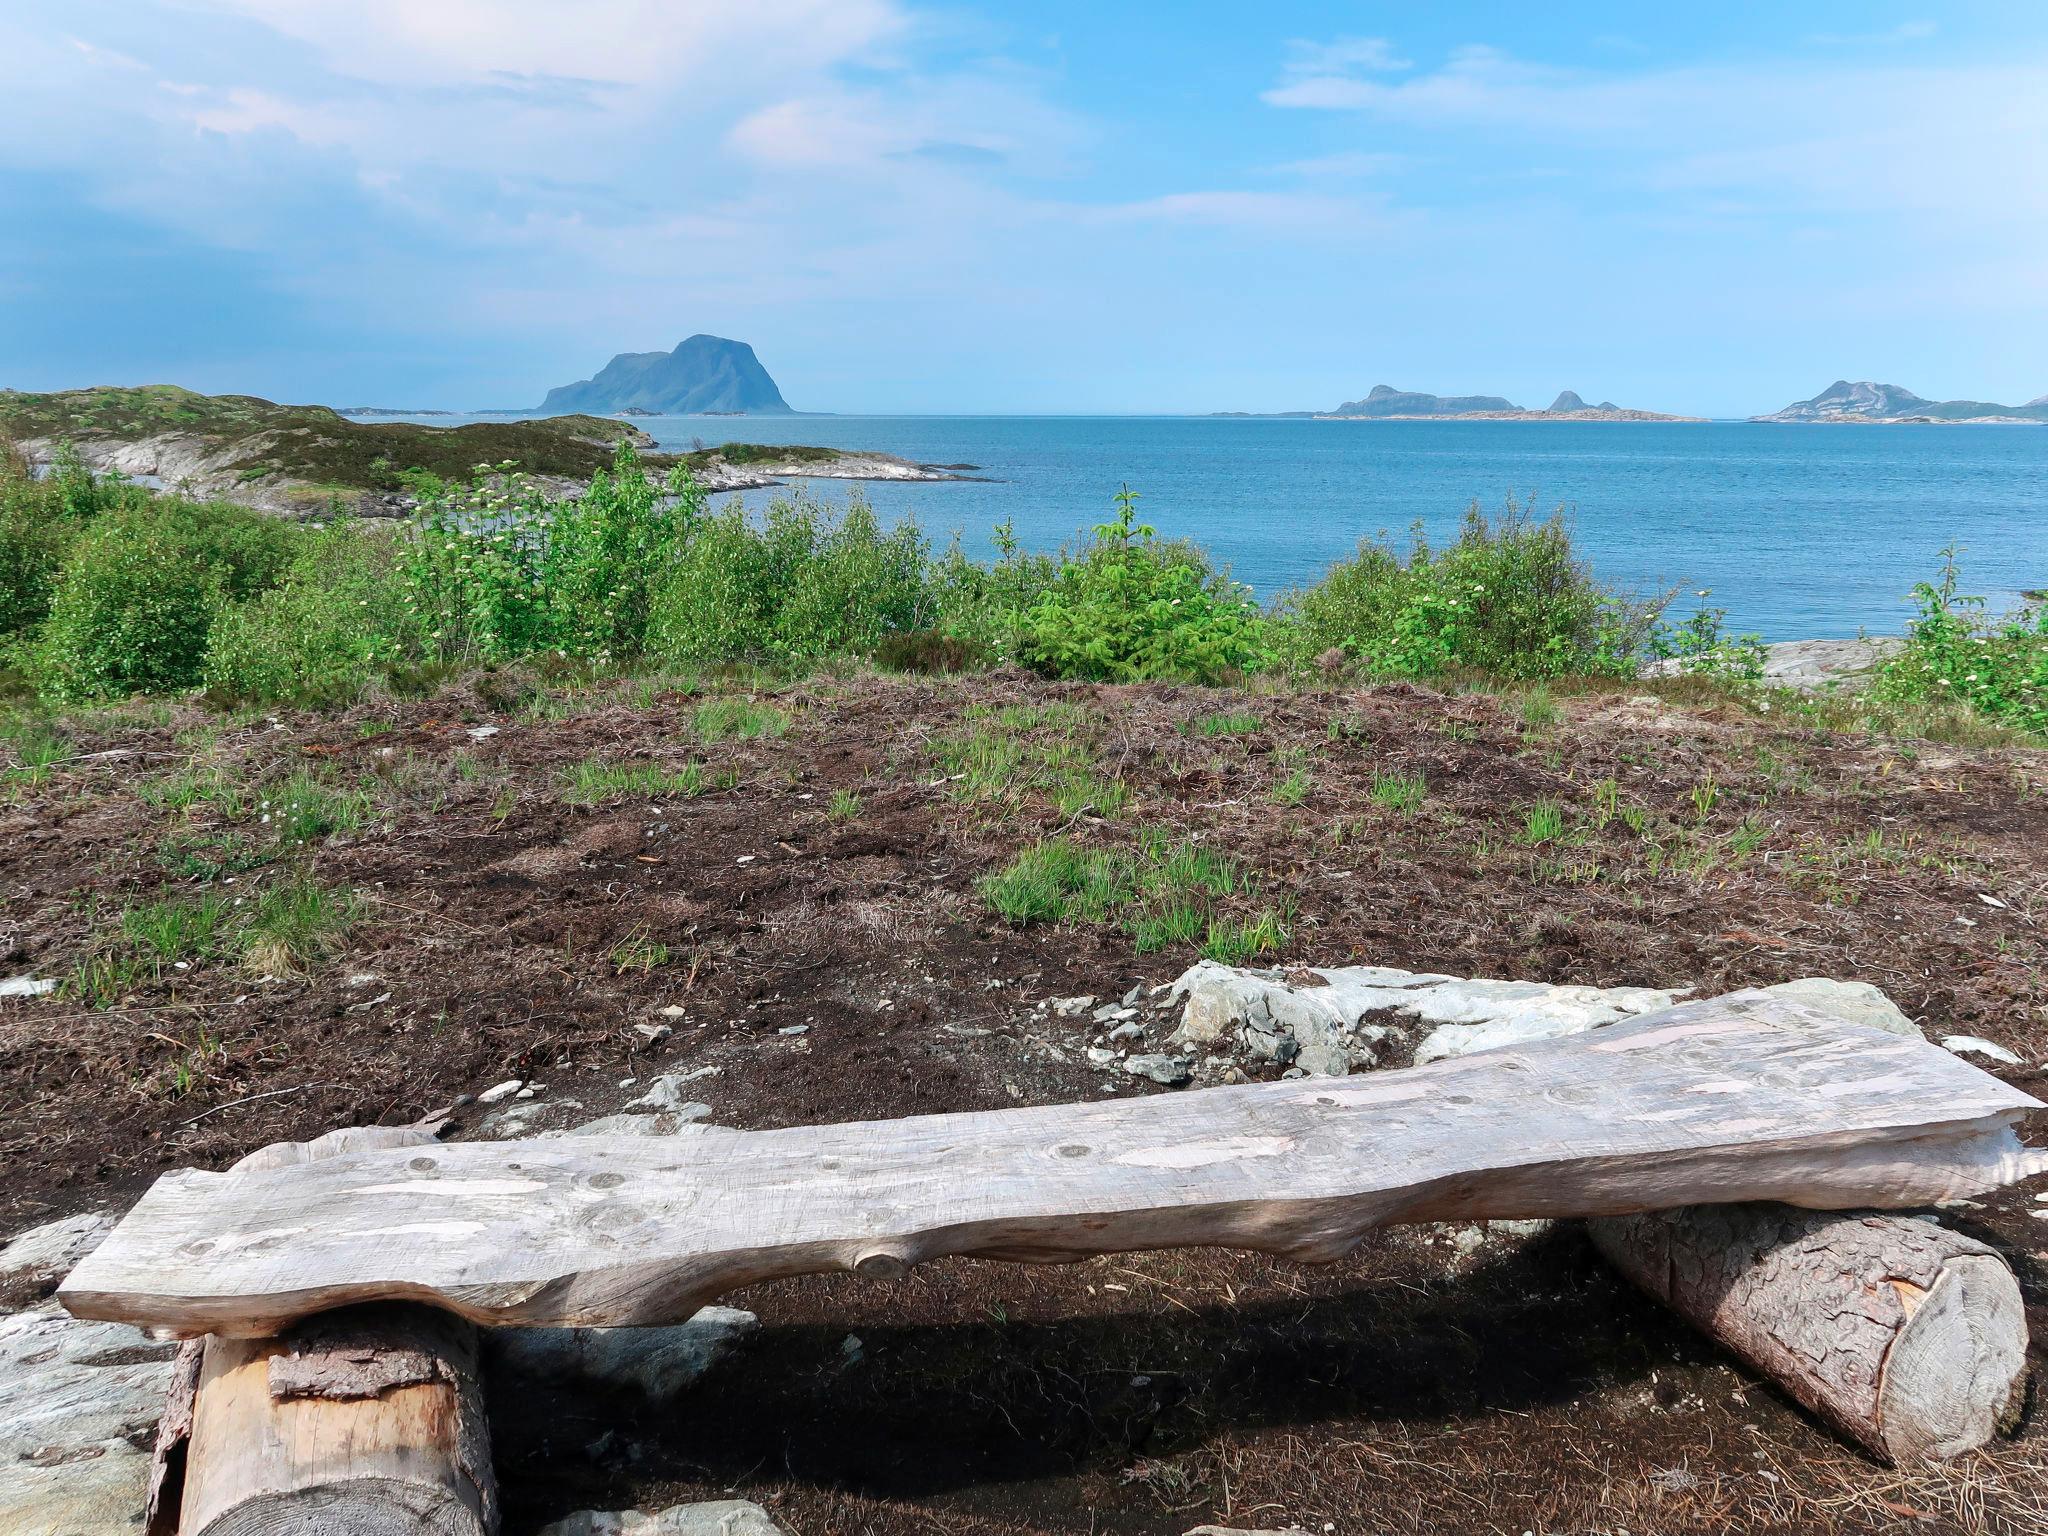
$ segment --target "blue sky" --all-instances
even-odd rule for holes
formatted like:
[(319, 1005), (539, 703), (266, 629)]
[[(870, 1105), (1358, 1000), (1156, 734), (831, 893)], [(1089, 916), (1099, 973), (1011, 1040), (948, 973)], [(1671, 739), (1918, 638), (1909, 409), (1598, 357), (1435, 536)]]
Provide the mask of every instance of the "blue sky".
[(1930, 396), (2026, 400), (2048, 392), (2048, 11), (2038, 4), (1573, 5), (917, 3), (903, 0), (7, 0), (0, 21), (0, 385), (32, 389), (156, 381), (338, 404), (522, 406), (623, 350), (664, 349), (695, 330), (749, 339), (797, 407), (846, 411), (1108, 411), (1325, 408), (1379, 383), (1545, 404), (1560, 387), (1630, 405), (1720, 415), (1768, 410), (1844, 376), (1902, 383)]

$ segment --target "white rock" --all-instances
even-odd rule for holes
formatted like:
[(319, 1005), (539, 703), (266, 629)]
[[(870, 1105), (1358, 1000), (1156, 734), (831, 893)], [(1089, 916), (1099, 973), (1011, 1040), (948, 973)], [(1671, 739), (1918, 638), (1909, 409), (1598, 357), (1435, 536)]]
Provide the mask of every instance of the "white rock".
[(467, 733), (470, 739), (477, 741), (485, 740), (499, 733), (500, 728), (496, 725), (486, 724), (470, 728)]
[(760, 1327), (752, 1312), (722, 1306), (705, 1307), (683, 1324), (665, 1327), (600, 1329), (513, 1328), (484, 1330), (483, 1339), (496, 1368), (542, 1380), (571, 1377), (619, 1388), (631, 1387), (655, 1401), (665, 1400), (694, 1385)]
[(481, 1091), (477, 1096), (478, 1102), (485, 1105), (495, 1104), (514, 1096), (524, 1087), (524, 1080), (512, 1079), (501, 1082)]
[(2022, 1058), (2006, 1048), (1984, 1038), (1965, 1035), (1950, 1035), (1942, 1038), (1940, 1042), (1943, 1047), (1954, 1053), (1976, 1055), (2007, 1065), (2022, 1065)]
[(1845, 1020), (1909, 1038), (1925, 1038), (1920, 1028), (1892, 1002), (1886, 994), (1870, 983), (1811, 977), (1772, 985), (1759, 989), (1767, 994), (1784, 997)]
[(26, 974), (0, 979), (0, 998), (33, 998), (45, 996), (55, 991), (58, 984), (54, 979), (37, 978)]
[(41, 1289), (51, 1287), (102, 1241), (117, 1219), (108, 1213), (86, 1212), (31, 1228), (15, 1235), (0, 1247), (0, 1288), (12, 1289), (19, 1286)]
[(655, 1512), (631, 1510), (613, 1512), (579, 1511), (543, 1528), (537, 1536), (788, 1536), (788, 1531), (757, 1504), (736, 1499), (675, 1506)]
[(1054, 1015), (1064, 1018), (1080, 1018), (1095, 1007), (1096, 999), (1093, 995), (1078, 995), (1051, 999), (1049, 1007)]
[(1417, 1051), (1417, 1062), (1584, 1030), (1671, 1005), (1684, 991), (1643, 988), (1600, 988), (1489, 980), (1465, 980), (1446, 975), (1364, 966), (1289, 972), (1244, 970), (1201, 961), (1175, 982), (1170, 996), (1187, 1002), (1175, 1042), (1205, 1047), (1229, 1039), (1265, 1059), (1297, 1066), (1312, 1075), (1340, 1075), (1377, 1060), (1389, 1035), (1382, 1026), (1362, 1026), (1367, 1015), (1385, 1010), (1436, 1028)]
[(690, 1099), (683, 1089), (690, 1083), (712, 1074), (699, 1069), (695, 1072), (663, 1074), (654, 1078), (647, 1092), (622, 1107), (628, 1112), (685, 1114), (689, 1118), (702, 1118), (710, 1114), (709, 1107)]
[(146, 1449), (168, 1390), (176, 1345), (152, 1343), (140, 1331), (123, 1325), (75, 1320), (52, 1304), (0, 1318), (0, 1530), (15, 1536), (110, 1536), (137, 1531), (145, 1500), (150, 1458)]

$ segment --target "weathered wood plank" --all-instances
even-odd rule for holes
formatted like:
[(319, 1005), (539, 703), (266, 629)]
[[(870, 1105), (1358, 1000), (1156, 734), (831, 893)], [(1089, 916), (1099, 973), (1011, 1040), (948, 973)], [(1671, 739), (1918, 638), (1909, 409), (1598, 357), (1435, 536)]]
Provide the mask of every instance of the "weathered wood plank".
[(1769, 1200), (1820, 1208), (1911, 1206), (1991, 1188), (2048, 1164), (2020, 1146), (2012, 1126), (2038, 1102), (1935, 1047), (1835, 1020), (1786, 1000), (1739, 992), (1572, 1037), (1376, 1075), (1287, 1081), (1122, 1101), (790, 1129), (684, 1140), (586, 1138), (366, 1152), (284, 1170), (167, 1174), (59, 1292), (74, 1313), (185, 1331), (262, 1334), (318, 1309), (379, 1300), (424, 1300), (483, 1323), (616, 1326), (674, 1321), (727, 1290), (777, 1276), (843, 1270), (884, 1277), (941, 1254), (1047, 1262), (1142, 1249), (1214, 1244), (1324, 1261), (1343, 1256), (1372, 1227), (1407, 1221), (1619, 1214), (1706, 1202)]

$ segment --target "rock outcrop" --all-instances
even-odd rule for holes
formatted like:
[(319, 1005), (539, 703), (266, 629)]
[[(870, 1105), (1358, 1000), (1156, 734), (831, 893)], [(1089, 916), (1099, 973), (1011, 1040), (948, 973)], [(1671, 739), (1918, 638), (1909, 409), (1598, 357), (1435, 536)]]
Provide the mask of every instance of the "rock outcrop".
[(790, 407), (748, 343), (698, 333), (681, 342), (673, 351), (617, 355), (592, 378), (550, 390), (540, 409), (549, 413), (618, 413), (677, 415), (706, 413), (791, 414)]

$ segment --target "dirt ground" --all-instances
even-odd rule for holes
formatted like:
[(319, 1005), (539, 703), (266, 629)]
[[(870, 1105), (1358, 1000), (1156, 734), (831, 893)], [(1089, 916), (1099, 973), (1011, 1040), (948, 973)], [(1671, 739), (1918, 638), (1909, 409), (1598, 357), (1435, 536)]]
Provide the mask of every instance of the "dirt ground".
[[(2038, 1095), (2048, 1082), (2048, 751), (1919, 745), (1809, 731), (1667, 683), (1555, 698), (1378, 687), (1270, 693), (1058, 685), (1004, 674), (928, 680), (850, 676), (732, 695), (761, 708), (735, 738), (695, 690), (657, 680), (553, 691), (502, 674), (340, 715), (222, 716), (195, 705), (135, 706), (54, 723), (60, 753), (0, 744), (1, 970), (64, 980), (55, 997), (0, 1005), (0, 1232), (130, 1198), (166, 1167), (223, 1165), (263, 1143), (452, 1109), (464, 1135), (484, 1112), (463, 1098), (508, 1077), (543, 1082), (548, 1125), (606, 1114), (657, 1072), (721, 1069), (689, 1086), (722, 1124), (750, 1128), (1168, 1091), (1087, 1065), (1090, 1022), (1047, 1019), (1041, 1000), (1168, 981), (1198, 956), (1188, 943), (1143, 954), (1115, 920), (1009, 925), (990, 910), (980, 883), (1042, 837), (1107, 850), (1182, 839), (1228, 855), (1247, 878), (1216, 904), (1220, 925), (1270, 920), (1273, 962), (1368, 963), (1475, 976), (1723, 990), (1817, 974), (1876, 983), (1933, 1035), (1982, 1035), (2023, 1059), (1991, 1070)], [(1338, 1532), (2048, 1531), (2048, 1430), (2032, 1412), (2017, 1439), (1934, 1473), (1881, 1470), (1614, 1278), (1570, 1225), (1471, 1244), (1439, 1228), (1391, 1232), (1324, 1269), (1196, 1250), (1043, 1268), (947, 1261), (890, 1284), (843, 1278), (782, 1282), (734, 1296), (766, 1325), (748, 1352), (671, 1410), (577, 1396), (504, 1405), (494, 1418), (512, 1536), (568, 1510), (738, 1495), (763, 1501), (799, 1533), (1177, 1533), (1201, 1522)], [(267, 891), (306, 875), (357, 910), (323, 954), (236, 948), (234, 931)], [(2048, 1216), (2036, 1182), (1949, 1217), (2006, 1252), (2022, 1276), (2037, 1341), (2048, 1333)], [(216, 932), (169, 957), (137, 938), (136, 908), (217, 897)], [(623, 763), (668, 777), (578, 804), (577, 771)]]

